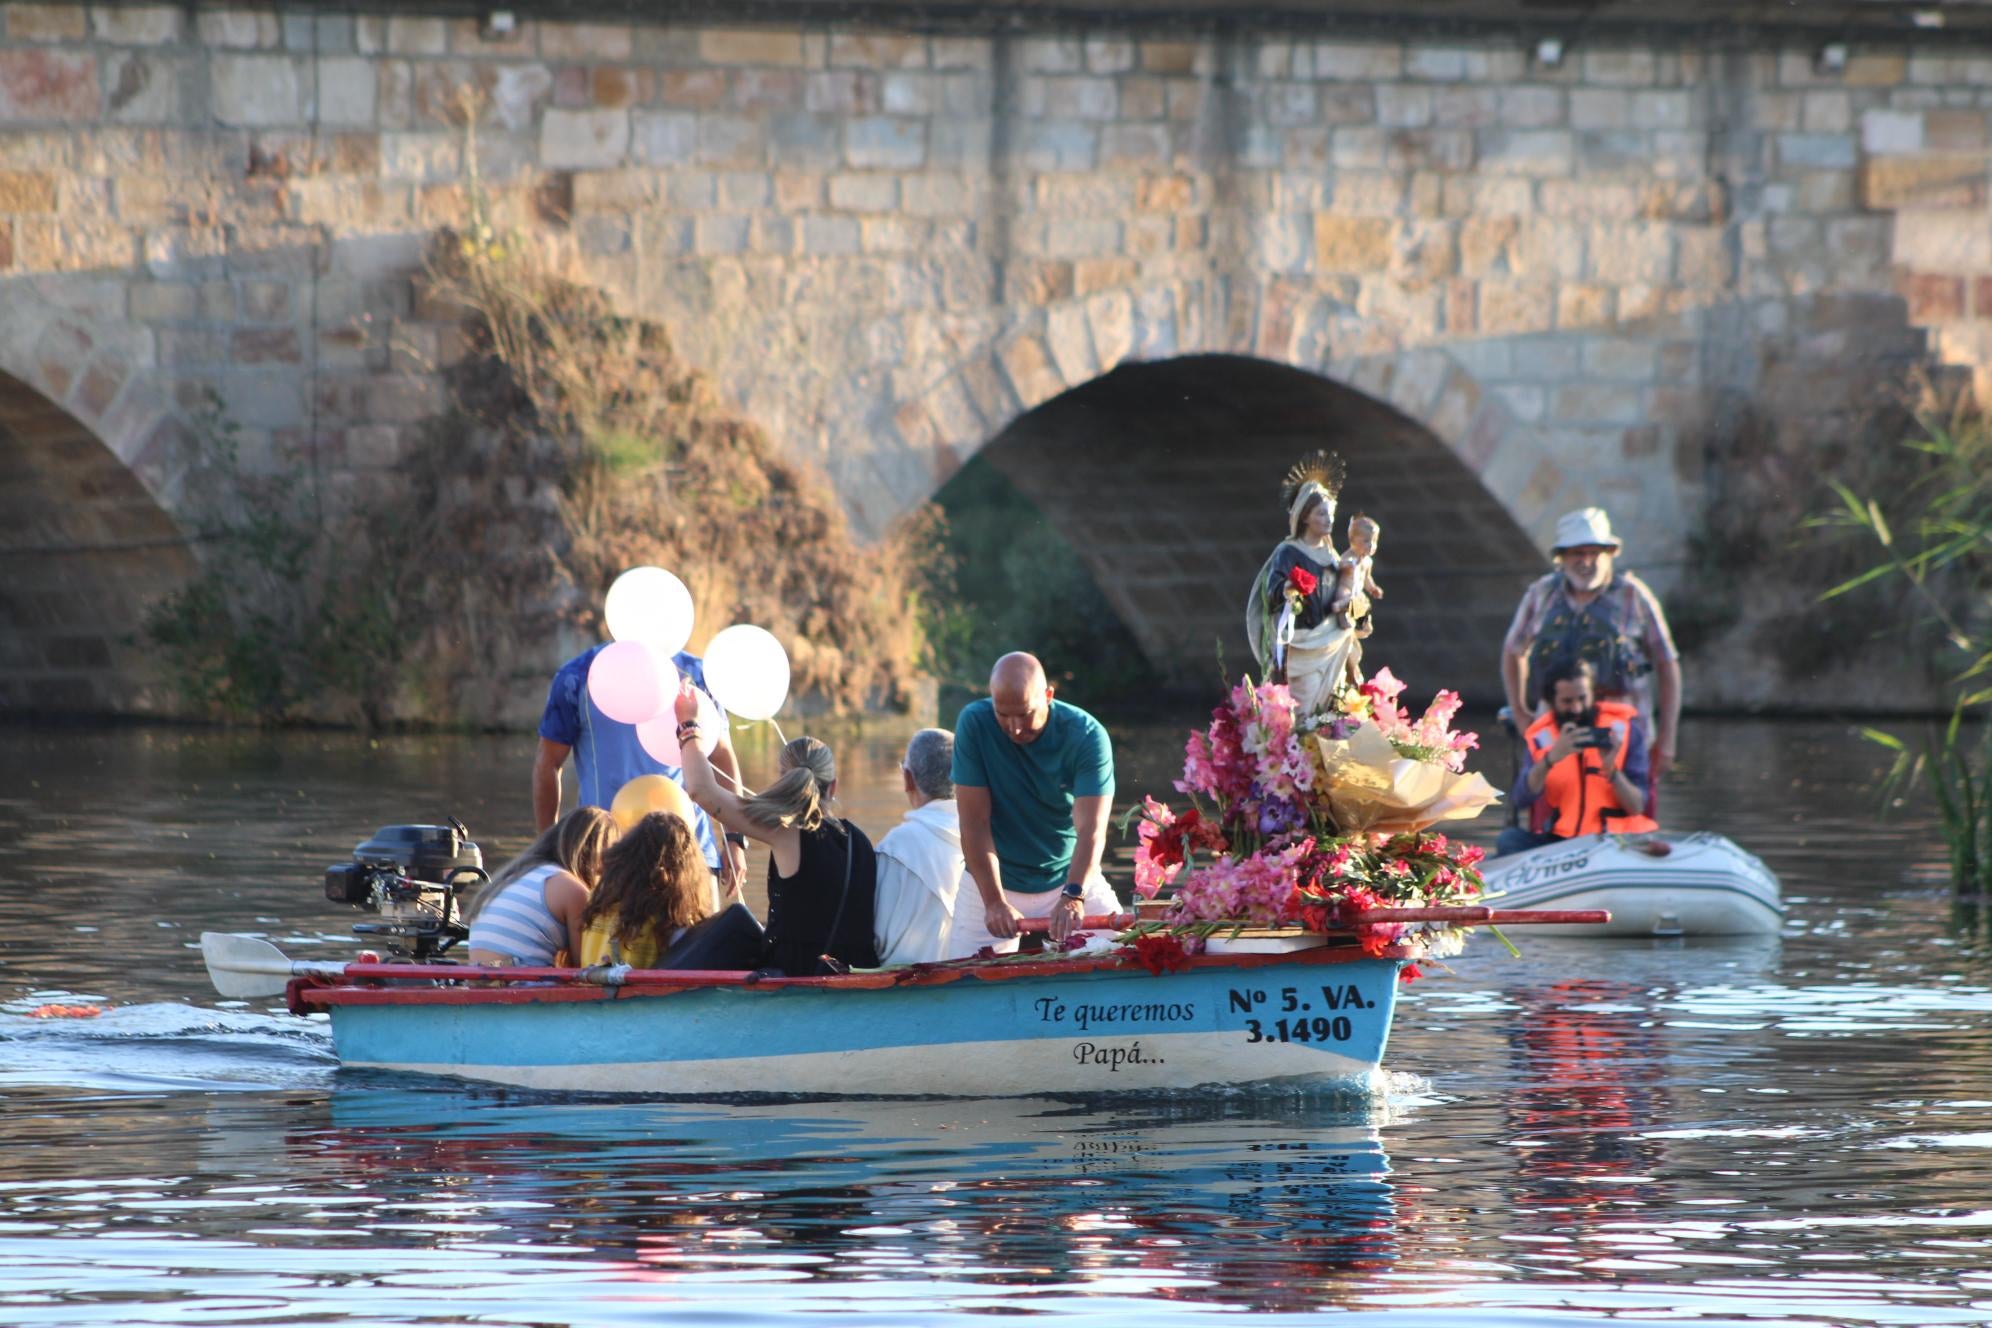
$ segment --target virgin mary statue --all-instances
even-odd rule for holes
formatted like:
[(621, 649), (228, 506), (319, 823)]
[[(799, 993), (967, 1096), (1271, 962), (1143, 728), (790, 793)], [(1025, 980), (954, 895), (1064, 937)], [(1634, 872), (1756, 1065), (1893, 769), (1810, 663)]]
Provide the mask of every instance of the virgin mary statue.
[(1272, 551), (1255, 580), (1246, 606), (1246, 630), (1263, 678), (1287, 683), (1301, 715), (1326, 707), (1360, 650), (1356, 628), (1339, 625), (1328, 607), (1336, 589), (1340, 561), (1332, 542), (1332, 527), (1345, 467), (1339, 455), (1318, 450), (1290, 468), (1282, 494), (1287, 527), (1286, 538)]

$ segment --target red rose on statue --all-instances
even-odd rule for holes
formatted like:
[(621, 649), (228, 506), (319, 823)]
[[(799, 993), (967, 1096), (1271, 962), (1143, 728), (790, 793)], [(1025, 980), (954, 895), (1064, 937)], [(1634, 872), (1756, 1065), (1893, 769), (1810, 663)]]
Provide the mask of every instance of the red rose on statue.
[(1319, 578), (1298, 565), (1290, 569), (1287, 578), (1288, 589), (1302, 597), (1312, 595), (1319, 586)]

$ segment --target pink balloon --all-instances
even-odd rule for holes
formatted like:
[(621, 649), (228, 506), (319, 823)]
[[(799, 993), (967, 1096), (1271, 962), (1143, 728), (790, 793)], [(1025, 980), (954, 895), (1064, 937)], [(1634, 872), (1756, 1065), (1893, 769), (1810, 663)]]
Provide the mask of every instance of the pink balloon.
[(590, 667), (587, 682), (589, 695), (606, 716), (619, 722), (639, 725), (660, 715), (669, 718), (670, 704), (677, 688), (677, 672), (672, 660), (660, 657), (640, 641), (612, 641), (597, 654)]
[(682, 768), (683, 762), (681, 748), (676, 736), (677, 721), (674, 713), (667, 709), (664, 714), (636, 725), (637, 738), (642, 749), (654, 759), (669, 767)]
[[(636, 726), (639, 744), (651, 757), (670, 767), (683, 768), (681, 747), (676, 736), (677, 722), (674, 709), (668, 705), (663, 713)], [(709, 757), (715, 749), (726, 725), (714, 705), (704, 692), (699, 692), (700, 749)]]

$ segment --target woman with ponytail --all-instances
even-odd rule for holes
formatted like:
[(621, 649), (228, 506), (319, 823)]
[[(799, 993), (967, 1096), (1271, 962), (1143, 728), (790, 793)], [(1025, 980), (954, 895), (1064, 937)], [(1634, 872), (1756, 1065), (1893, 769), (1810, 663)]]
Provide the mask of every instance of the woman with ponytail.
[(672, 813), (657, 812), (646, 815), (605, 853), (599, 879), (583, 910), (579, 957), (581, 964), (621, 963), (649, 969), (685, 930), (708, 914), (710, 872), (694, 835), (684, 819)]
[(685, 788), (692, 798), (729, 830), (769, 844), (768, 915), (763, 965), (796, 977), (846, 967), (878, 967), (874, 930), (876, 863), (872, 843), (856, 825), (835, 815), (836, 766), (830, 747), (815, 738), (800, 737), (781, 748), (776, 782), (758, 794), (738, 794), (721, 786), (699, 749), (696, 692), (682, 686), (676, 704)]

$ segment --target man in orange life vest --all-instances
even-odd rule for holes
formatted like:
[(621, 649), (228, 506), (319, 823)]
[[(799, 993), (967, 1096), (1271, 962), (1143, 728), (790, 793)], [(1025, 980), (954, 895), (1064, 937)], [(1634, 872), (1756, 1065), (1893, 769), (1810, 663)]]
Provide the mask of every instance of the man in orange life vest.
[(1583, 658), (1561, 662), (1542, 679), (1550, 707), (1529, 726), (1523, 737), (1527, 760), (1511, 795), (1516, 808), (1528, 808), (1540, 799), (1548, 806), (1548, 831), (1538, 834), (1516, 825), (1501, 831), (1496, 854), (1519, 851), (1578, 836), (1603, 832), (1634, 833), (1656, 829), (1658, 824), (1645, 815), (1648, 762), (1646, 743), (1634, 706), (1595, 699), (1593, 667)]

